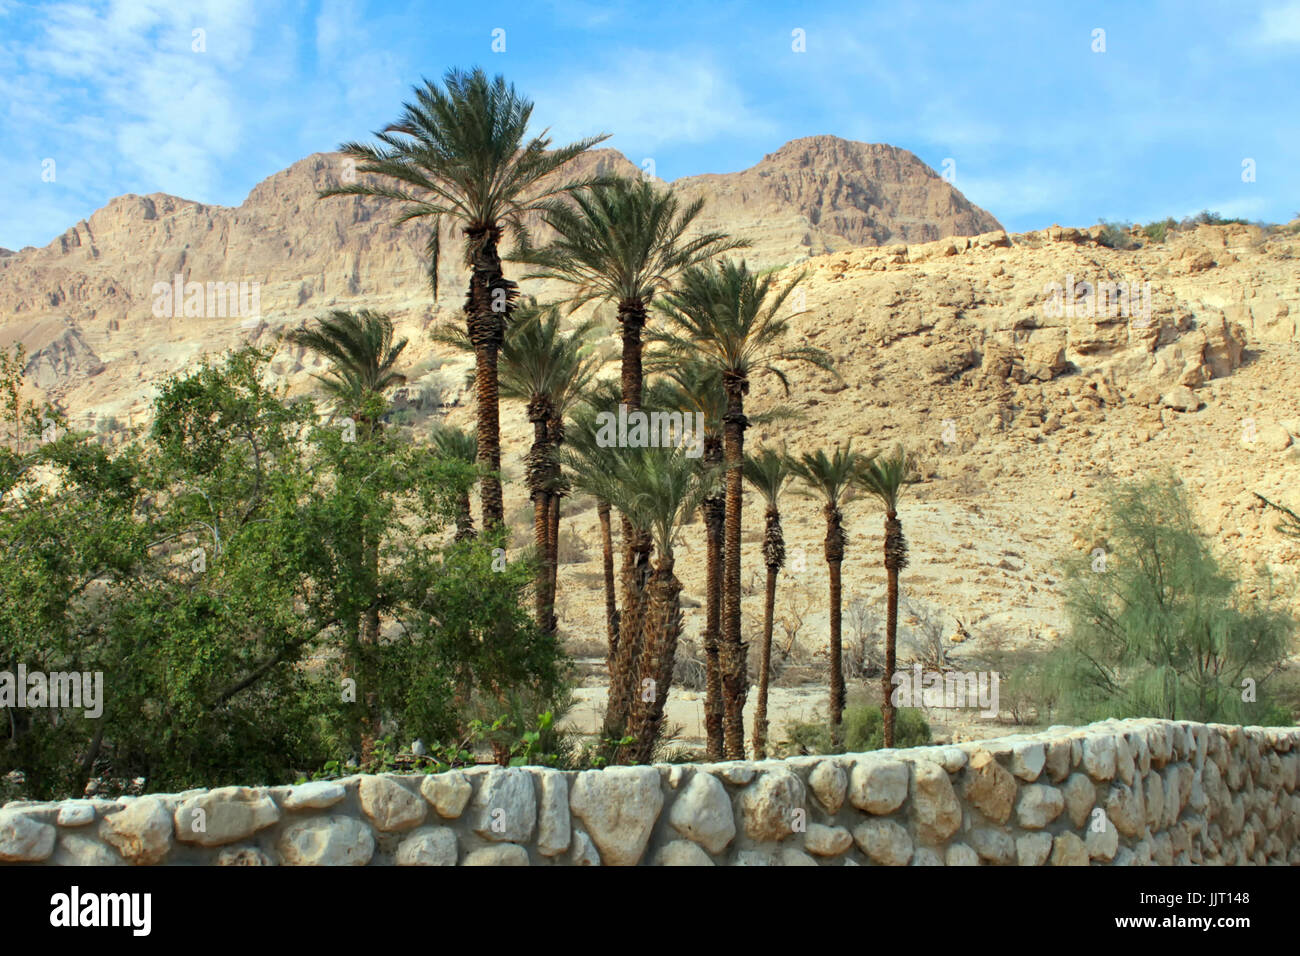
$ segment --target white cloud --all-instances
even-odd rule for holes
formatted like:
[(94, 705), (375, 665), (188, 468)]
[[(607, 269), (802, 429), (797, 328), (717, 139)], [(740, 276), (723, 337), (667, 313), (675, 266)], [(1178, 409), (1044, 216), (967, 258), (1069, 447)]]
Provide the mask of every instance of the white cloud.
[(1300, 2), (1294, 1), (1262, 10), (1253, 38), (1254, 42), (1261, 45), (1279, 45), (1300, 43)]
[(616, 131), (616, 137), (604, 144), (622, 150), (637, 162), (659, 150), (679, 144), (706, 142), (732, 137), (773, 136), (776, 126), (747, 105), (745, 93), (738, 83), (718, 66), (700, 58), (680, 53), (659, 55), (623, 51), (611, 53), (605, 64), (594, 64), (588, 72), (571, 74), (562, 85), (549, 88), (539, 85), (534, 96), (538, 115), (548, 117), (555, 142), (566, 142), (599, 132)]

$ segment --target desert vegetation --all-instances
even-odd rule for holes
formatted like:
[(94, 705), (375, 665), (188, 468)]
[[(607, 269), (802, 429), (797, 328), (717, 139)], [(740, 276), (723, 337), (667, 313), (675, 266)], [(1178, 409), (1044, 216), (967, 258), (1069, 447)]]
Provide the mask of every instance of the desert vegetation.
[[(900, 646), (915, 667), (941, 676), (957, 668), (947, 653), (970, 637), (962, 620), (910, 604), (899, 576), (927, 556), (908, 552), (909, 488), (929, 473), (914, 447), (854, 448), (852, 434), (824, 448), (749, 441), (750, 427), (787, 413), (746, 403), (755, 382), (769, 376), (788, 392), (791, 368), (806, 367), (835, 383), (830, 353), (792, 340), (787, 319), (801, 279), (747, 266), (745, 237), (693, 230), (704, 208), (653, 182), (570, 174), (571, 163), (603, 136), (557, 148), (532, 131), (532, 104), (502, 78), (455, 70), (420, 88), (374, 144), (344, 144), (364, 180), (323, 189), (320, 202), (376, 197), (401, 207), (403, 228), (426, 230), (431, 299), (437, 297), (440, 223), (451, 220), (466, 238), (463, 326), (435, 328), (436, 340), (473, 354), (474, 431), (408, 425), (392, 396), (409, 378), (391, 318), (374, 310), (330, 311), (287, 337), (327, 363), (315, 396), (293, 398), (266, 383), (271, 350), (250, 346), (171, 378), (156, 399), (150, 427), (112, 443), (69, 427), (56, 410), (24, 402), (22, 353), (2, 356), (0, 386), (7, 439), (0, 451), (0, 669), (105, 674), (104, 714), (8, 709), (0, 750), (32, 796), (69, 796), (87, 791), (267, 782), (394, 768), (434, 771), (479, 760), (578, 767), (696, 757), (677, 748), (665, 707), (676, 684), (704, 690), (705, 757), (716, 759), (911, 746), (932, 740), (926, 706), (895, 704)], [(1069, 636), (1051, 655), (1002, 654), (992, 639), (964, 665), (1001, 673), (1008, 721), (1141, 716), (1248, 723), (1290, 723), (1290, 703), (1278, 685), (1296, 628), (1264, 587), (1249, 588), (1215, 553), (1173, 478), (1114, 486), (1092, 549), (1065, 562)], [(827, 649), (814, 666), (825, 687), (825, 717), (769, 729), (771, 682), (802, 653), (795, 642), (809, 609), (782, 603), (781, 576), (788, 563), (781, 508), (792, 494), (815, 500), (825, 520)], [(609, 686), (600, 733), (583, 741), (560, 725), (572, 701), (571, 666), (560, 641), (558, 566), (586, 544), (563, 535), (580, 499), (599, 516), (605, 664)], [(514, 548), (503, 500), (501, 401), (522, 404), (534, 434), (525, 458), (531, 544)], [(1220, 219), (1209, 213), (1183, 223), (1103, 224), (1101, 243), (1120, 250)], [(677, 552), (699, 518), (705, 552), (702, 608), (685, 607)], [(886, 589), (883, 609), (849, 594), (847, 625), (841, 570), (846, 559), (873, 563)], [(747, 573), (762, 574), (763, 610), (753, 654), (741, 612)], [(614, 309), (619, 340), (617, 377), (609, 366), (592, 305)], [(521, 298), (515, 278), (550, 279), (564, 291), (549, 303)], [(745, 531), (761, 534), (761, 568), (742, 562)], [(848, 527), (872, 530), (872, 549), (850, 550)], [(1295, 512), (1266, 500), (1289, 533), (1300, 533)], [(685, 641), (686, 615), (701, 617), (699, 644)], [(758, 696), (747, 740), (745, 713), (751, 681)], [(747, 484), (764, 510), (744, 507)]]

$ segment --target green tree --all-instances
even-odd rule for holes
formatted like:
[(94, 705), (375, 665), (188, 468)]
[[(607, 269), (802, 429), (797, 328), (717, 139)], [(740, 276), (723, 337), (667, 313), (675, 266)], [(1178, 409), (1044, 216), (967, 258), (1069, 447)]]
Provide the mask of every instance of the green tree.
[(1082, 720), (1137, 716), (1261, 725), (1289, 721), (1289, 716), (1269, 703), (1266, 685), (1288, 654), (1296, 622), (1275, 607), (1246, 593), (1237, 578), (1220, 564), (1194, 520), (1185, 487), (1172, 477), (1115, 486), (1109, 490), (1105, 512), (1094, 533), (1108, 545), (1067, 565), (1066, 605), (1072, 630), (1050, 669), (1069, 716)]
[(763, 551), (766, 574), (762, 645), (759, 672), (759, 683), (754, 722), (753, 743), (755, 758), (765, 760), (768, 730), (767, 711), (777, 578), (785, 562), (785, 546), (780, 513), (780, 497), (793, 473), (788, 457), (769, 448), (762, 448), (757, 454), (745, 457), (744, 478), (763, 498), (766, 506)]
[[(472, 465), (477, 461), (477, 440), (474, 432), (460, 429), (444, 424), (438, 424), (431, 433), (431, 443), (436, 455), (447, 461), (459, 461)], [(470, 540), (475, 536), (469, 492), (467, 488), (458, 502), (456, 516), (456, 541)]]
[(907, 544), (897, 512), (899, 498), (905, 486), (918, 480), (914, 462), (900, 445), (888, 454), (878, 454), (865, 461), (856, 477), (861, 488), (879, 501), (885, 511), (883, 551), (883, 561), (887, 578), (887, 604), (885, 665), (882, 677), (882, 706), (884, 747), (894, 747), (896, 707), (892, 703), (892, 680), (896, 667), (896, 650), (899, 589), (898, 580), (900, 571), (907, 566)]
[(830, 635), (829, 658), (830, 724), (833, 744), (837, 746), (841, 743), (841, 727), (846, 698), (842, 661), (842, 586), (841, 569), (845, 551), (846, 537), (843, 527), (843, 507), (851, 500), (855, 482), (865, 463), (863, 456), (853, 451), (851, 440), (842, 447), (837, 445), (830, 457), (821, 449), (791, 460), (791, 468), (802, 481), (799, 492), (822, 503), (827, 529), (824, 544), (824, 554), (828, 565), (829, 583), (829, 621)]
[(651, 336), (670, 354), (695, 357), (720, 373), (728, 407), (723, 420), (723, 444), (726, 473), (722, 640), (720, 657), (724, 713), (724, 754), (727, 759), (745, 759), (743, 709), (747, 693), (747, 649), (741, 639), (740, 595), (744, 433), (749, 424), (743, 405), (753, 375), (762, 372), (773, 374), (789, 394), (789, 382), (782, 365), (803, 361), (831, 371), (831, 359), (821, 350), (806, 346), (785, 346), (789, 323), (779, 314), (803, 274), (778, 287), (773, 274), (752, 274), (743, 263), (727, 261), (716, 265), (691, 267), (682, 273), (676, 290), (665, 296), (659, 307), (668, 325)]
[(432, 225), (427, 244), (432, 291), (437, 298), (442, 218), (446, 217), (460, 224), (466, 240), (465, 265), (472, 271), (464, 309), (467, 334), (475, 349), (475, 383), (478, 417), (477, 438), (480, 463), (486, 473), (482, 480), (483, 522), (486, 529), (502, 525), (504, 518), (500, 480), (498, 355), (517, 293), (517, 285), (504, 277), (498, 246), (506, 227), (522, 238), (527, 215), (552, 209), (557, 198), (589, 185), (591, 181), (562, 182), (556, 175), (567, 163), (607, 137), (595, 136), (553, 150), (548, 136), (527, 136), (534, 105), (498, 76), (490, 81), (482, 70), (448, 70), (441, 86), (429, 81), (414, 89), (414, 101), (404, 103), (401, 118), (375, 134), (380, 144), (344, 143), (340, 150), (358, 162), (357, 173), (378, 175), (378, 181), (346, 183), (323, 191), (321, 197), (344, 195), (381, 197), (404, 207), (398, 223), (428, 218)]
[[(317, 377), (343, 414), (354, 417), (363, 441), (382, 448), (382, 416), (388, 405), (383, 393), (407, 380), (394, 368), (408, 340), (393, 341), (394, 327), (389, 316), (365, 310), (355, 313), (335, 309), (310, 328), (294, 330), (286, 336), (291, 342), (322, 355), (332, 366), (326, 375)], [(358, 539), (361, 543), (363, 593), (372, 597), (362, 611), (359, 665), (363, 665), (380, 639), (379, 544), (374, 528), (357, 527)], [(369, 666), (359, 666), (358, 672), (363, 675), (366, 721), (360, 744), (362, 759), (368, 759), (380, 731), (381, 703), (377, 696), (378, 688)]]

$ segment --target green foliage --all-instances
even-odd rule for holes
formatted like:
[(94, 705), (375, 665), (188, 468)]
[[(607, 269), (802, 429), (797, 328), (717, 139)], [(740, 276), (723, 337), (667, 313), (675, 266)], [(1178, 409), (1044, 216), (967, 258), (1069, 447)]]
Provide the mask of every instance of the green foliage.
[(1153, 242), (1162, 243), (1166, 241), (1172, 231), (1176, 231), (1178, 227), (1178, 222), (1170, 217), (1164, 220), (1150, 223), (1142, 227), (1142, 231), (1148, 240)]
[(1129, 250), (1137, 248), (1139, 244), (1131, 235), (1131, 223), (1109, 222), (1100, 218), (1099, 223), (1102, 227), (1101, 233), (1097, 240), (1099, 244), (1117, 250)]
[[(883, 719), (880, 707), (869, 705), (849, 706), (844, 712), (842, 727), (844, 743), (838, 751), (833, 747), (831, 729), (828, 723), (791, 721), (785, 725), (785, 739), (778, 747), (785, 755), (806, 754), (826, 754), (838, 752), (856, 753), (880, 749), (883, 745)], [(899, 708), (896, 713), (895, 734), (895, 747), (902, 748), (929, 745), (932, 741), (931, 731), (922, 711), (914, 708)]]
[[(1071, 624), (1070, 636), (1049, 667), (1066, 715), (1077, 720), (1140, 716), (1256, 724), (1284, 719), (1266, 697), (1267, 684), (1287, 656), (1296, 621), (1264, 599), (1250, 597), (1213, 554), (1192, 518), (1186, 490), (1173, 478), (1113, 487), (1096, 539), (1110, 541), (1104, 556), (1084, 555), (1067, 565), (1067, 610)], [(1253, 682), (1255, 698), (1246, 690)]]
[[(318, 423), (315, 408), (263, 385), (268, 352), (247, 348), (164, 383), (156, 402), (153, 428), (140, 440), (107, 449), (90, 435), (65, 432), (57, 415), (19, 402), (21, 364), (0, 355), (0, 393), (9, 439), (0, 459), (0, 671), (103, 673), (103, 714), (96, 718), (75, 709), (14, 708), (0, 727), (0, 774), (21, 770), (26, 793), (39, 797), (80, 795), (88, 780), (146, 778), (148, 790), (285, 781), (340, 754), (356, 753), (363, 697), (377, 699), (385, 728), (400, 739), (461, 740), (474, 724), (509, 714), (512, 700), (552, 701), (564, 685), (563, 658), (554, 639), (537, 630), (523, 607), (532, 572), (524, 561), (495, 561), (492, 538), (443, 546), (444, 532), (477, 474), (472, 463), (430, 454), (392, 429), (356, 430)], [(378, 644), (362, 644), (362, 620), (374, 608), (386, 627)], [(549, 747), (545, 729), (521, 724), (517, 736), (538, 732), (526, 755)], [(382, 412), (382, 398), (370, 395), (363, 410)], [(342, 692), (344, 677), (357, 681), (356, 697)]]

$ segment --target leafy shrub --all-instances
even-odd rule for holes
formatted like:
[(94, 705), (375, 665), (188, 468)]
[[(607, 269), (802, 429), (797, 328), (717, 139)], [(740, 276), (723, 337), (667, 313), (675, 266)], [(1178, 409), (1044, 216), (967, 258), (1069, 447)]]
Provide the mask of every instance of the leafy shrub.
[(1101, 557), (1083, 556), (1067, 565), (1066, 595), (1071, 634), (1049, 664), (1066, 715), (1082, 722), (1109, 717), (1153, 717), (1261, 725), (1285, 716), (1266, 697), (1267, 682), (1287, 656), (1296, 621), (1264, 599), (1251, 597), (1219, 562), (1194, 522), (1185, 488), (1173, 477), (1111, 487), (1103, 519), (1094, 531), (1097, 539), (1110, 541), (1110, 550)]
[(1143, 227), (1142, 231), (1148, 240), (1159, 243), (1165, 242), (1172, 231), (1177, 231), (1178, 223), (1170, 217), (1162, 221), (1152, 222)]
[(1132, 236), (1130, 232), (1131, 225), (1127, 223), (1109, 222), (1105, 220), (1098, 220), (1103, 229), (1097, 240), (1099, 244), (1117, 250), (1130, 250), (1138, 247), (1138, 243)]
[[(880, 749), (883, 744), (883, 720), (880, 707), (871, 705), (850, 706), (844, 711), (842, 728), (844, 742), (840, 752), (863, 752)], [(829, 723), (789, 721), (784, 728), (785, 738), (777, 747), (783, 754), (832, 754), (831, 731)], [(895, 734), (896, 748), (903, 748), (928, 745), (932, 742), (931, 732), (922, 712), (914, 708), (899, 708), (896, 713)]]

